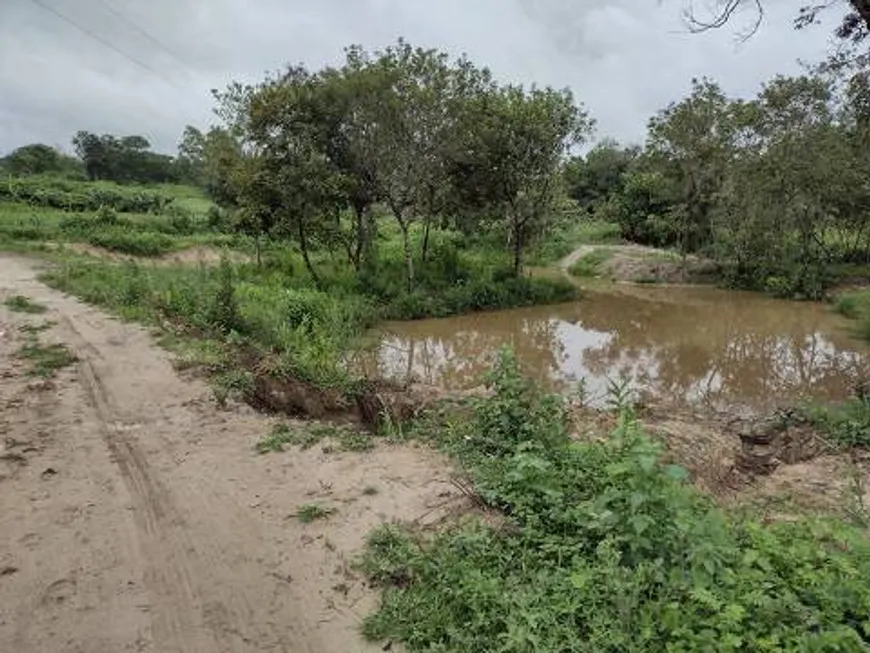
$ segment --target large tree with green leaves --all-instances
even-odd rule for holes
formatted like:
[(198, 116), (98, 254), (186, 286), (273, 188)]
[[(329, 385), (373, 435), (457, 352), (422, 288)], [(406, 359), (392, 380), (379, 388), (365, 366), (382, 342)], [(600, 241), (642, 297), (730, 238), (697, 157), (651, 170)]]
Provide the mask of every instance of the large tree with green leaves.
[(522, 273), (524, 250), (531, 239), (541, 231), (552, 214), (554, 202), (562, 190), (561, 168), (568, 153), (587, 138), (594, 124), (584, 109), (576, 104), (570, 91), (507, 86), (480, 95), (476, 100), (476, 127), (470, 131), (469, 163), (478, 183), (486, 189), (482, 194), (507, 225), (508, 241), (511, 247), (514, 275)]

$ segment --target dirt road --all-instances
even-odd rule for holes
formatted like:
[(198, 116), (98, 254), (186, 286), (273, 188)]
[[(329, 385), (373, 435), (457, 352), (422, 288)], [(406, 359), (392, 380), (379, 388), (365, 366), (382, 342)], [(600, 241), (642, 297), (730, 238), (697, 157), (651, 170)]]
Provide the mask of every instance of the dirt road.
[[(369, 530), (384, 520), (435, 519), (458, 498), (442, 460), (425, 449), (381, 447), (367, 454), (325, 453), (319, 448), (257, 457), (251, 446), (268, 431), (273, 421), (241, 406), (225, 412), (214, 405), (208, 387), (199, 380), (180, 377), (143, 328), (116, 320), (38, 282), (34, 262), (0, 254), (0, 300), (21, 293), (50, 308), (46, 315), (11, 313), (0, 303), (0, 650), (19, 653), (106, 652), (202, 653), (266, 651), (328, 653), (381, 650), (361, 640), (358, 624), (378, 600), (349, 566)], [(15, 355), (25, 338), (18, 327), (47, 320), (57, 323), (39, 338), (69, 345), (81, 360), (48, 383), (33, 381)], [(330, 519), (303, 526), (293, 515), (300, 504), (320, 502), (338, 509)]]

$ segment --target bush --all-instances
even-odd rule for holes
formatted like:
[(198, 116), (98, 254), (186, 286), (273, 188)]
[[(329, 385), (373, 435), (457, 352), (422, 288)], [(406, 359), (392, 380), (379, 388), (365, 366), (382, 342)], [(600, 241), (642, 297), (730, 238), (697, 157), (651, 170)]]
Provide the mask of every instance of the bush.
[(484, 278), (469, 281), (438, 292), (422, 290), (401, 294), (385, 307), (384, 315), (387, 319), (410, 320), (434, 317), (445, 317), (451, 315), (524, 306), (559, 303), (576, 299), (578, 289), (566, 281), (541, 278), (514, 277), (510, 276), (499, 281)]
[(132, 232), (116, 227), (112, 228), (92, 231), (87, 237), (88, 242), (93, 245), (114, 251), (135, 256), (148, 257), (160, 256), (172, 250), (174, 246), (173, 240), (166, 235), (148, 232)]
[(35, 176), (11, 179), (0, 185), (0, 202), (4, 201), (19, 202), (38, 207), (48, 207), (73, 212), (83, 212), (96, 211), (102, 207), (107, 207), (123, 213), (160, 213), (173, 202), (173, 197), (158, 193), (113, 185), (78, 182), (51, 177), (41, 177)]
[(870, 585), (870, 548), (863, 534), (840, 524), (809, 520), (765, 526), (747, 517), (728, 516), (686, 483), (683, 469), (661, 463), (662, 449), (646, 437), (629, 413), (624, 413), (618, 428), (607, 441), (571, 442), (566, 431), (560, 399), (542, 394), (521, 377), (511, 354), (504, 353), (490, 381), (495, 396), (478, 401), (475, 420), (454, 421), (437, 433), (473, 476), (481, 499), (503, 512), (505, 523), (497, 528), (472, 520), (427, 540), (395, 526), (385, 526), (372, 533), (360, 565), (371, 581), (384, 588), (380, 609), (364, 622), (368, 637), (405, 642), (409, 651), (477, 652), (564, 651), (592, 652), (657, 651), (858, 651), (870, 648)]

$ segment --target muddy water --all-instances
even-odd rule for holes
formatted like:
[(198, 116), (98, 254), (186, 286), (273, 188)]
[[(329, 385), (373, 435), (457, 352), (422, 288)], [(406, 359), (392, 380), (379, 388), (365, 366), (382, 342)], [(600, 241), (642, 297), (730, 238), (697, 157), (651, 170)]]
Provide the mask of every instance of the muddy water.
[(476, 387), (502, 345), (512, 345), (527, 372), (554, 388), (570, 392), (582, 380), (593, 403), (602, 403), (610, 380), (627, 379), (636, 395), (678, 405), (765, 408), (806, 398), (833, 399), (846, 397), (856, 381), (870, 374), (870, 349), (850, 335), (848, 322), (823, 305), (776, 300), (749, 293), (730, 292), (709, 288), (620, 286), (588, 291), (582, 300), (570, 304), (469, 315), (454, 318), (387, 324), (382, 328), (365, 364), (369, 371), (401, 379), (411, 375), (420, 382), (454, 388)]

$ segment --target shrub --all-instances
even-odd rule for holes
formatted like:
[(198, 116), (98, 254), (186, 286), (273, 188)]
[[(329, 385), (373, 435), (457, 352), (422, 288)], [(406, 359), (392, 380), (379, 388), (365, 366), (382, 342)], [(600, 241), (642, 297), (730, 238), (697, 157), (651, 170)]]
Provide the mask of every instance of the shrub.
[(0, 185), (0, 202), (5, 201), (19, 202), (38, 207), (46, 207), (75, 212), (84, 212), (95, 211), (104, 206), (125, 213), (160, 213), (173, 202), (173, 197), (159, 193), (114, 185), (79, 182), (52, 177), (31, 176), (11, 179)]
[(172, 250), (174, 246), (173, 240), (166, 235), (148, 232), (132, 232), (117, 227), (92, 231), (87, 237), (88, 242), (93, 245), (114, 251), (135, 256), (148, 257), (160, 256)]
[(629, 412), (624, 413), (617, 429), (608, 440), (571, 442), (565, 430), (560, 399), (541, 394), (522, 378), (510, 353), (503, 353), (490, 382), (494, 395), (477, 403), (475, 420), (455, 421), (437, 434), (458, 457), (475, 482), (480, 499), (503, 512), (503, 524), (497, 528), (474, 519), (428, 539), (390, 524), (372, 533), (360, 565), (371, 581), (383, 588), (381, 607), (363, 625), (368, 637), (405, 642), (409, 651), (477, 652), (502, 651), (750, 651), (867, 650), (870, 639), (870, 586), (870, 546), (861, 532), (834, 522), (815, 521), (762, 525), (746, 516), (728, 516), (686, 483), (683, 469), (661, 463), (662, 448), (647, 438)]

